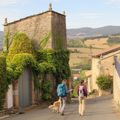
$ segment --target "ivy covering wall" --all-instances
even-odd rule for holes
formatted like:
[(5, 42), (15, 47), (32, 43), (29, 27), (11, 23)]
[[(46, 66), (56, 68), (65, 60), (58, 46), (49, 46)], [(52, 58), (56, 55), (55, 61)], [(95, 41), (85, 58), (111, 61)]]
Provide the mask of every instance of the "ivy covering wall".
[[(42, 63), (43, 65), (44, 72), (51, 72), (55, 77), (58, 82), (58, 83), (62, 81), (60, 80), (67, 79), (70, 77), (69, 59), (69, 51), (65, 50), (54, 50), (48, 49), (46, 50), (42, 50), (37, 52), (37, 60), (39, 64), (40, 62), (40, 66)], [(46, 64), (46, 65), (43, 64), (47, 63)], [(49, 69), (47, 68), (48, 66), (49, 68)]]
[[(7, 54), (6, 56), (7, 66), (2, 66), (3, 63), (0, 63), (0, 70), (2, 71), (0, 74), (0, 81), (2, 81), (4, 85), (4, 80), (7, 84), (11, 84), (12, 82), (13, 81), (18, 79), (24, 70), (25, 67), (27, 67), (31, 69), (34, 75), (35, 86), (37, 90), (37, 88), (41, 87), (44, 93), (44, 94), (43, 98), (46, 99), (46, 100), (51, 98), (50, 95), (48, 88), (50, 88), (50, 86), (50, 84), (48, 80), (48, 83), (45, 76), (48, 74), (52, 74), (56, 79), (56, 84), (60, 83), (62, 79), (67, 79), (70, 77), (69, 58), (69, 51), (60, 49), (59, 50), (47, 49), (40, 48), (37, 50), (35, 50), (33, 45), (31, 41), (27, 36), (25, 33), (16, 33), (13, 38)], [(48, 40), (45, 39), (50, 39), (49, 38), (49, 33), (48, 36), (44, 38), (44, 40), (41, 42), (43, 43), (47, 43)], [(41, 84), (39, 77), (42, 76), (41, 78), (44, 80), (43, 85), (38, 85)], [(4, 71), (6, 71), (6, 78), (5, 78), (2, 76)], [(1, 59), (5, 62), (3, 58), (0, 58)], [(0, 91), (2, 91), (2, 90), (0, 87)], [(49, 86), (49, 87), (47, 87), (45, 86)], [(45, 40), (45, 42), (43, 41)], [(45, 47), (45, 44), (44, 45)], [(3, 96), (4, 98), (4, 95)]]

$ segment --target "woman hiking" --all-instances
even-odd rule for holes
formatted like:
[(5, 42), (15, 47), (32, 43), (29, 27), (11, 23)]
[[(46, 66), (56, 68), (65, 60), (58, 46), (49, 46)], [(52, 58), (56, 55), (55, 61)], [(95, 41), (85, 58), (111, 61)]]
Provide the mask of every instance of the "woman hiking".
[(85, 96), (86, 98), (88, 93), (87, 92), (87, 88), (84, 83), (84, 80), (81, 80), (79, 85), (78, 88), (78, 93), (79, 107), (79, 115), (82, 116), (84, 115), (85, 107)]

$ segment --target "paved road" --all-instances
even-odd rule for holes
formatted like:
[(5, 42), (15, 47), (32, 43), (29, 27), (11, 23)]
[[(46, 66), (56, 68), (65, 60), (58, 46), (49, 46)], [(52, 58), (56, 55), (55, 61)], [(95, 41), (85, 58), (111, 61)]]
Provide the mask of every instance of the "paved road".
[(59, 114), (53, 113), (49, 110), (47, 109), (38, 109), (32, 110), (26, 113), (21, 115), (17, 115), (13, 117), (5, 119), (3, 120), (80, 120), (78, 119), (83, 120), (120, 120), (120, 116), (114, 111), (113, 112), (112, 97), (110, 96), (106, 96), (108, 97), (104, 97), (90, 100), (87, 101), (85, 116), (81, 117), (78, 114), (78, 102), (76, 101), (75, 100), (72, 104), (68, 105), (67, 106), (65, 114), (65, 116), (60, 116)]

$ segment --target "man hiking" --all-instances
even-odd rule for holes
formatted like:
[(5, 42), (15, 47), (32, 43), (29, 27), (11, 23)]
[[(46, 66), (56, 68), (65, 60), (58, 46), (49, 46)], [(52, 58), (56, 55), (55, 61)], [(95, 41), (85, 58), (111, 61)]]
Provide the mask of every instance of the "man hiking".
[(61, 101), (59, 112), (62, 114), (60, 115), (64, 115), (64, 111), (66, 104), (67, 94), (72, 91), (72, 89), (70, 90), (67, 89), (67, 85), (66, 84), (67, 80), (62, 80), (62, 83), (58, 85), (57, 90), (57, 94), (59, 98)]
[(84, 80), (81, 80), (79, 85), (78, 88), (78, 93), (79, 107), (79, 115), (82, 116), (84, 115), (85, 107), (85, 97), (87, 97), (87, 89), (85, 85), (84, 84)]

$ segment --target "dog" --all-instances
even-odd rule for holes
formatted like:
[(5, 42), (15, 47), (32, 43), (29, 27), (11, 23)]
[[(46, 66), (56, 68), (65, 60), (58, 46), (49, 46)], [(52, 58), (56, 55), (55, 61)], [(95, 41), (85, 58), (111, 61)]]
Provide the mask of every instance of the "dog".
[(60, 103), (61, 105), (61, 100), (60, 99), (56, 101), (52, 104), (54, 105), (50, 105), (48, 108), (52, 110), (54, 112), (55, 112), (59, 113)]

